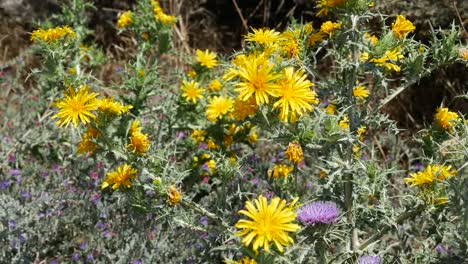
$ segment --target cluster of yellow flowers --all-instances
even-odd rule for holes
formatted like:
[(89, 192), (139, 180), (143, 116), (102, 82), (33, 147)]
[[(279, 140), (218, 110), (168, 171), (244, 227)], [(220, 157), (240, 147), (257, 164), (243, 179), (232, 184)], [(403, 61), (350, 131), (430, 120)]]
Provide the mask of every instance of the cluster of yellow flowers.
[(102, 183), (101, 188), (104, 189), (108, 187), (112, 187), (113, 190), (116, 190), (122, 187), (127, 188), (131, 187), (132, 183), (131, 180), (135, 178), (138, 171), (131, 166), (127, 164), (124, 164), (120, 166), (115, 169), (117, 170), (107, 173), (106, 178)]
[(277, 98), (277, 100), (273, 105), (273, 109), (279, 109), (279, 119), (286, 123), (289, 122), (296, 122), (300, 116), (313, 110), (312, 105), (318, 103), (315, 92), (311, 88), (313, 85), (307, 78), (303, 70), (294, 71), (292, 67), (285, 68), (280, 72), (275, 72), (274, 66), (268, 59), (265, 53), (258, 54), (241, 55), (234, 59), (233, 64), (224, 77), (225, 80), (237, 80), (234, 84), (235, 90), (238, 94), (238, 100), (246, 102), (251, 102), (252, 98), (255, 98), (255, 104), (258, 106), (269, 103), (270, 98)]
[(126, 27), (133, 23), (132, 15), (133, 17), (133, 12), (129, 10), (130, 11), (123, 12), (118, 18), (117, 23), (117, 27), (122, 28)]
[(455, 123), (460, 120), (460, 119), (457, 113), (451, 111), (450, 112), (448, 108), (440, 107), (439, 107), (435, 115), (435, 118), (439, 127), (440, 127), (451, 132), (453, 127), (457, 124)]
[(420, 171), (415, 173), (411, 173), (409, 178), (405, 178), (404, 181), (412, 186), (417, 186), (420, 188), (425, 188), (431, 186), (436, 180), (441, 181), (450, 178), (456, 175), (456, 171), (451, 169), (453, 168), (449, 164), (449, 166), (434, 165), (430, 164), (432, 165), (428, 165), (424, 171)]
[(75, 32), (68, 26), (64, 26), (62, 27), (57, 27), (45, 30), (45, 29), (40, 28), (36, 30), (33, 31), (30, 38), (33, 43), (35, 43), (39, 40), (40, 40), (47, 43), (51, 43), (63, 38), (75, 38), (76, 36)]
[(150, 144), (150, 142), (147, 135), (141, 132), (141, 128), (139, 120), (136, 120), (132, 121), (131, 126), (129, 132), (130, 136), (129, 138), (130, 144), (126, 147), (129, 149), (133, 152), (137, 154), (143, 155), (148, 151)]
[(159, 1), (157, 0), (151, 0), (151, 4), (153, 8), (154, 18), (158, 21), (162, 22), (164, 24), (169, 24), (171, 25), (175, 23), (176, 22), (176, 18), (173, 16), (165, 14), (163, 10), (160, 5)]

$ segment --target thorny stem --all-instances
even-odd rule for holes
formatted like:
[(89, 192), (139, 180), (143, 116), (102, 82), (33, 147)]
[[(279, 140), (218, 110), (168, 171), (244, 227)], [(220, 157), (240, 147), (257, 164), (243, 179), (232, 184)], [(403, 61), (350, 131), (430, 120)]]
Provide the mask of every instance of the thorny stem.
[[(376, 231), (374, 235), (373, 235), (358, 247), (359, 250), (363, 250), (367, 248), (370, 244), (378, 240), (379, 239), (389, 231), (394, 228), (394, 225), (393, 225), (388, 224), (383, 227), (381, 227)], [(396, 225), (402, 224), (404, 221), (408, 219), (418, 215), (423, 212), (426, 208), (426, 206), (424, 205), (420, 205), (417, 207), (412, 211), (408, 211), (398, 216), (394, 221)]]
[[(350, 245), (349, 243), (350, 250), (354, 250), (358, 243), (357, 231), (355, 228), (353, 213), (353, 173), (348, 173), (345, 177), (344, 189), (346, 214), (347, 221), (351, 228)], [(358, 47), (354, 44), (351, 49), (352, 55), (352, 60), (353, 70), (349, 73), (347, 83), (348, 85), (347, 90), (347, 94), (349, 101), (353, 100), (353, 89), (356, 81), (358, 70)], [(348, 110), (349, 129), (352, 134), (357, 128), (357, 125), (354, 116), (354, 103), (352, 103)], [(357, 31), (358, 19), (357, 15), (351, 17), (352, 27), (351, 38), (353, 43), (357, 42), (358, 35)], [(352, 145), (349, 143), (347, 155), (347, 159), (350, 163), (352, 161), (353, 157)]]

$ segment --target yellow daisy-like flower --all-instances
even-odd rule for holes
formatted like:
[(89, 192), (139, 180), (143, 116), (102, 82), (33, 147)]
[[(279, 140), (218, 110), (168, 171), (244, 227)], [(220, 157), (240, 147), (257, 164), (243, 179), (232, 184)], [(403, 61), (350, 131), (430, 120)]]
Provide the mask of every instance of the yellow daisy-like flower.
[(325, 109), (325, 112), (330, 115), (336, 115), (337, 111), (335, 110), (337, 109), (336, 104), (333, 103), (329, 103)]
[(139, 120), (135, 119), (136, 120), (133, 120), (130, 126), (129, 133), (131, 135), (135, 133), (137, 133), (141, 132), (141, 125)]
[(327, 37), (327, 34), (326, 34), (322, 32), (319, 32), (312, 34), (307, 40), (306, 44), (310, 46), (314, 46), (316, 44), (320, 42)]
[(197, 74), (196, 72), (197, 71), (191, 70), (187, 72), (187, 76), (193, 79), (194, 78), (198, 75)]
[(86, 140), (83, 140), (78, 144), (77, 153), (81, 154), (88, 153), (92, 154), (97, 148), (97, 146), (95, 142), (91, 141), (84, 139)]
[(362, 126), (358, 128), (356, 132), (358, 136), (360, 141), (363, 141), (364, 137), (363, 139), (363, 134), (365, 133), (367, 129), (366, 126)]
[(174, 185), (173, 185), (169, 187), (167, 191), (168, 193), (168, 201), (167, 201), (170, 205), (174, 206), (178, 204), (182, 198), (182, 196), (181, 194)]
[(218, 65), (218, 62), (216, 58), (216, 54), (215, 53), (210, 51), (207, 48), (204, 52), (202, 51), (197, 49), (196, 52), (196, 59), (200, 64), (200, 65), (204, 66), (209, 69), (211, 69)]
[(215, 96), (211, 98), (209, 98), (209, 103), (206, 110), (206, 115), (209, 121), (214, 122), (215, 122), (223, 116), (232, 111), (233, 103), (234, 103), (233, 99), (221, 96)]
[(456, 121), (460, 119), (457, 113), (449, 111), (449, 110), (450, 109), (446, 108), (439, 107), (436, 112), (435, 117), (437, 121), (437, 124), (444, 129), (448, 130), (452, 128), (452, 127), (456, 125)]
[(339, 121), (339, 126), (343, 129), (345, 130), (349, 129), (349, 121), (347, 116), (343, 116), (342, 120)]
[(132, 16), (133, 14), (131, 10), (125, 12), (120, 15), (117, 21), (117, 27), (122, 28), (127, 26), (131, 24), (132, 24), (133, 21)]
[(203, 141), (205, 140), (205, 136), (206, 132), (204, 130), (200, 130), (194, 129), (190, 136), (196, 143), (204, 142)]
[(126, 147), (129, 149), (133, 152), (141, 155), (147, 152), (149, 148), (151, 142), (148, 139), (147, 135), (139, 132), (135, 132), (136, 133), (132, 133), (132, 135), (129, 139), (131, 143)]
[(283, 164), (275, 164), (273, 168), (268, 170), (268, 176), (270, 177), (274, 177), (275, 179), (282, 178), (287, 178), (289, 174), (293, 171), (294, 167)]
[(436, 180), (442, 181), (442, 180), (450, 178), (457, 175), (456, 170), (452, 170), (450, 164), (449, 166), (433, 165), (428, 165), (424, 171), (420, 171), (415, 173), (411, 173), (409, 178), (405, 178), (404, 181), (412, 186), (410, 187), (417, 186), (423, 188), (432, 184)]
[(376, 45), (378, 42), (378, 38), (374, 35), (369, 34), (371, 33), (366, 32), (364, 35), (365, 40), (366, 40), (372, 44), (372, 45)]
[(247, 141), (251, 144), (255, 144), (258, 140), (258, 135), (256, 131), (255, 130), (256, 127), (253, 127), (250, 133), (247, 137)]
[[(400, 72), (401, 68), (397, 65), (391, 62), (388, 60), (395, 61), (405, 58), (404, 57), (399, 51), (398, 48), (396, 48), (390, 51), (386, 51), (384, 55), (380, 58), (373, 58), (368, 61), (373, 62), (378, 66), (384, 67), (389, 70), (393, 70), (397, 72)], [(368, 59), (369, 55), (367, 54), (366, 54)]]
[(193, 104), (197, 104), (197, 99), (202, 99), (204, 90), (201, 88), (199, 88), (199, 83), (192, 80), (192, 81), (189, 82), (183, 81), (181, 88), (182, 92), (183, 90), (182, 97), (185, 97), (186, 101), (189, 102), (191, 101)]
[(119, 115), (126, 114), (130, 111), (129, 110), (133, 108), (133, 106), (129, 105), (123, 105), (119, 102), (115, 101), (112, 97), (108, 97), (103, 99), (98, 99), (98, 103), (99, 105), (98, 109), (100, 112), (104, 112), (108, 114), (115, 115)]
[(210, 91), (220, 91), (223, 85), (222, 84), (219, 80), (215, 79), (213, 80), (209, 83), (208, 87)]
[(293, 67), (288, 67), (283, 70), (284, 77), (279, 81), (279, 85), (274, 91), (274, 95), (280, 98), (273, 104), (273, 108), (280, 108), (279, 119), (287, 123), (288, 121), (292, 122), (296, 122), (299, 117), (305, 113), (313, 110), (311, 104), (317, 104), (318, 102), (315, 92), (310, 89), (313, 85), (308, 79), (307, 81), (303, 70), (294, 71)]
[(290, 142), (285, 152), (285, 156), (286, 156), (288, 160), (292, 161), (292, 162), (297, 164), (303, 160), (303, 153), (302, 148), (298, 141), (292, 141), (294, 142)]
[(68, 26), (64, 26), (62, 27), (57, 27), (46, 30), (41, 28), (38, 29), (33, 31), (30, 38), (33, 43), (35, 43), (39, 40), (48, 43), (54, 42), (64, 37), (71, 38), (77, 37), (74, 31)]
[(151, 0), (151, 5), (153, 6), (153, 10), (154, 18), (159, 21), (160, 21), (164, 24), (174, 24), (176, 21), (176, 17), (174, 16), (169, 15), (165, 14), (163, 10), (160, 5), (159, 1), (155, 0)]
[(398, 15), (395, 22), (393, 23), (392, 24), (392, 31), (395, 37), (399, 39), (404, 38), (407, 33), (410, 32), (414, 32), (415, 28), (411, 21), (407, 20), (404, 16), (400, 15)]
[(52, 117), (54, 118), (58, 118), (57, 124), (61, 127), (63, 126), (68, 127), (71, 121), (76, 128), (79, 122), (85, 124), (90, 123), (91, 119), (95, 119), (95, 115), (91, 112), (97, 110), (98, 106), (98, 102), (95, 98), (99, 95), (96, 93), (89, 93), (90, 86), (85, 85), (81, 85), (76, 93), (73, 88), (69, 87), (68, 94), (64, 91), (64, 99), (56, 101), (53, 105), (59, 109), (58, 113)]
[(329, 11), (329, 8), (332, 8), (342, 6), (347, 1), (345, 0), (317, 0), (317, 7), (320, 8), (319, 13), (318, 11), (317, 16), (321, 16), (324, 15), (324, 16), (328, 15)]
[(281, 34), (281, 38), (280, 47), (282, 54), (288, 58), (291, 58), (299, 55), (301, 48), (299, 44), (299, 40), (293, 32), (288, 31)]
[(245, 206), (247, 210), (240, 210), (239, 213), (244, 215), (252, 220), (241, 219), (236, 223), (235, 227), (243, 230), (237, 233), (237, 235), (243, 237), (242, 242), (246, 247), (252, 245), (253, 250), (257, 252), (261, 246), (266, 252), (270, 252), (270, 243), (274, 243), (276, 247), (280, 252), (284, 252), (284, 246), (288, 246), (294, 243), (293, 239), (288, 234), (296, 232), (301, 228), (293, 222), (296, 220), (296, 214), (294, 211), (294, 205), (298, 199), (294, 200), (291, 204), (287, 205), (286, 200), (282, 200), (278, 197), (273, 198), (269, 204), (267, 200), (262, 194), (256, 199), (254, 201), (255, 205), (249, 201), (246, 202)]
[(255, 98), (253, 97), (252, 97), (246, 101), (243, 101), (239, 99), (236, 99), (233, 106), (232, 116), (238, 121), (243, 121), (249, 116), (254, 115), (256, 114), (258, 109)]
[(363, 100), (367, 98), (368, 97), (370, 93), (368, 89), (366, 87), (362, 86), (358, 86), (353, 89), (353, 96)]
[(228, 264), (257, 264), (257, 262), (255, 260), (248, 257), (245, 257), (243, 258), (238, 261), (229, 260), (225, 260), (225, 263)]
[(256, 100), (256, 104), (259, 105), (269, 102), (269, 95), (276, 97), (275, 89), (277, 88), (277, 84), (273, 82), (282, 75), (277, 74), (272, 71), (274, 66), (275, 65), (271, 64), (261, 56), (250, 57), (248, 61), (237, 70), (235, 70), (237, 75), (240, 77), (241, 81), (235, 84), (235, 91), (239, 93), (239, 98), (244, 101), (247, 101), (250, 97), (254, 96)]
[(272, 29), (267, 28), (257, 29), (252, 28), (253, 32), (249, 32), (245, 37), (245, 40), (249, 42), (255, 42), (261, 44), (271, 44), (279, 40), (280, 38), (280, 33)]
[(328, 35), (330, 38), (334, 32), (338, 29), (341, 28), (342, 23), (340, 22), (336, 22), (326, 21), (321, 25), (320, 32), (321, 32)]
[(122, 164), (124, 165), (119, 166), (115, 171), (107, 173), (106, 178), (106, 179), (102, 184), (101, 188), (104, 189), (110, 186), (112, 186), (113, 191), (122, 187), (127, 188), (131, 187), (131, 180), (135, 178), (137, 173), (137, 170), (126, 164)]

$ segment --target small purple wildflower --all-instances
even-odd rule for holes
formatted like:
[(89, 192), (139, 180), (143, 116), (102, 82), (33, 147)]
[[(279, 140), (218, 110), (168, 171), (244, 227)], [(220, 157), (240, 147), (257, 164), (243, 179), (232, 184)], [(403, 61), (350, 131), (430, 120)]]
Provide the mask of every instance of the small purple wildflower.
[(141, 259), (137, 259), (135, 260), (134, 260), (130, 263), (135, 264), (142, 264), (143, 263)]
[(50, 264), (58, 264), (58, 261), (54, 259), (53, 258), (50, 262)]
[(328, 201), (319, 201), (317, 202), (313, 202), (303, 206), (299, 209), (298, 214), (298, 220), (304, 224), (314, 226), (321, 223), (325, 224), (329, 224), (335, 222), (340, 214), (340, 210), (335, 202)]
[(92, 262), (94, 261), (94, 257), (92, 253), (90, 253), (89, 255), (88, 253), (87, 260), (87, 261)]
[(8, 159), (8, 160), (10, 163), (14, 163), (16, 160), (16, 158), (14, 154), (9, 154)]
[(21, 234), (20, 233), (19, 238), (20, 243), (24, 243), (26, 241), (26, 237), (25, 234)]
[(10, 185), (10, 180), (6, 180), (2, 181), (1, 186), (0, 184), (0, 189), (7, 189)]
[(360, 258), (359, 256), (358, 263), (361, 264), (380, 264), (381, 260), (379, 256), (361, 256)]
[(177, 138), (180, 139), (184, 139), (186, 136), (184, 132), (178, 132), (177, 134)]
[(8, 227), (11, 229), (15, 229), (16, 227), (16, 221), (15, 220), (12, 220), (8, 221)]
[(98, 180), (99, 176), (98, 172), (94, 171), (90, 171), (92, 172), (89, 172), (89, 176), (95, 181)]
[(86, 250), (87, 246), (87, 243), (85, 242), (81, 242), (79, 245), (79, 249), (82, 250)]
[(254, 178), (250, 181), (253, 186), (254, 184), (256, 187), (259, 183), (259, 179), (256, 177)]
[(16, 176), (16, 177), (21, 175), (21, 170), (17, 169), (11, 169), (10, 171), (10, 175), (12, 176)]
[(74, 252), (71, 257), (72, 261), (76, 261), (75, 262), (79, 260), (80, 256), (78, 252)]
[(205, 142), (201, 142), (203, 143), (200, 143), (198, 147), (201, 149), (207, 149), (207, 144)]
[(155, 191), (151, 189), (147, 189), (145, 192), (146, 196), (150, 198), (154, 197), (155, 195)]
[(200, 219), (200, 224), (206, 227), (207, 225), (208, 227), (208, 217), (204, 216), (203, 215)]

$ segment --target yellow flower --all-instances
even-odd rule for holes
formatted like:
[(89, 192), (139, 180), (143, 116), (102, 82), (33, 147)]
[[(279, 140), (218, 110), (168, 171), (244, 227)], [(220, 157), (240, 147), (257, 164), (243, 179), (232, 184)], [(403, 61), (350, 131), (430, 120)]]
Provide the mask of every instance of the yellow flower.
[(298, 56), (301, 49), (299, 42), (297, 38), (293, 32), (287, 31), (283, 33), (282, 32), (281, 37), (280, 48), (282, 53), (288, 58), (291, 58), (295, 56)]
[(310, 89), (313, 85), (308, 79), (307, 81), (303, 70), (294, 71), (293, 67), (288, 67), (283, 70), (284, 77), (279, 82), (279, 84), (274, 91), (274, 95), (280, 98), (273, 104), (273, 108), (280, 108), (279, 119), (286, 123), (289, 121), (293, 123), (302, 115), (313, 110), (311, 104), (317, 104), (318, 102), (315, 92)]
[(130, 105), (123, 105), (119, 102), (115, 101), (112, 97), (102, 99), (98, 99), (98, 105), (99, 103), (98, 109), (99, 111), (114, 115), (121, 115), (130, 112), (128, 111), (134, 107)]
[(366, 131), (366, 126), (362, 126), (358, 128), (356, 132), (358, 136), (360, 141), (363, 141), (363, 135)]
[(318, 4), (317, 5), (318, 8), (320, 8), (319, 13), (318, 11), (317, 16), (321, 16), (324, 15), (324, 16), (328, 15), (329, 11), (329, 8), (332, 8), (342, 6), (347, 1), (345, 0), (317, 0)]
[(225, 97), (221, 96), (215, 96), (211, 98), (209, 98), (209, 103), (206, 110), (206, 115), (209, 121), (214, 122), (215, 122), (223, 116), (232, 111), (233, 104), (233, 100), (230, 98)]
[(211, 173), (215, 173), (216, 171), (216, 164), (215, 160), (211, 159), (204, 163), (204, 165), (205, 169), (211, 172)]
[(432, 165), (428, 165), (424, 171), (420, 171), (415, 173), (411, 173), (409, 178), (405, 178), (404, 181), (412, 186), (410, 187), (417, 186), (422, 188), (432, 184), (436, 179), (440, 181), (456, 176), (457, 172), (455, 170), (451, 170), (451, 166)]
[(342, 129), (347, 130), (349, 127), (349, 121), (347, 116), (343, 116), (342, 120), (339, 121), (339, 125)]
[(218, 150), (219, 148), (216, 144), (212, 139), (208, 139), (206, 143), (207, 144), (207, 148), (210, 150)]
[(367, 32), (364, 35), (364, 39), (371, 43), (372, 45), (376, 45), (378, 42), (378, 38), (374, 35), (372, 35)]
[(223, 85), (222, 84), (219, 80), (215, 79), (213, 80), (209, 83), (208, 87), (210, 91), (220, 91)]
[(392, 22), (392, 31), (395, 37), (400, 39), (405, 37), (405, 35), (409, 32), (414, 32), (415, 28), (411, 21), (407, 20), (404, 16), (398, 15), (396, 20), (393, 24)]
[(235, 91), (239, 93), (239, 98), (244, 101), (246, 101), (252, 96), (254, 96), (256, 100), (256, 104), (259, 105), (269, 102), (269, 96), (276, 96), (274, 91), (277, 86), (278, 85), (273, 82), (281, 76), (281, 75), (272, 72), (274, 65), (271, 64), (261, 56), (250, 57), (248, 61), (237, 70), (235, 70), (236, 74), (240, 77), (241, 81), (235, 84)]
[(100, 131), (96, 128), (90, 125), (88, 125), (85, 134), (83, 135), (83, 139), (87, 140), (90, 139), (95, 139), (100, 136)]
[(236, 99), (233, 106), (232, 116), (238, 121), (244, 121), (248, 116), (255, 115), (257, 111), (258, 107), (257, 107), (255, 98), (254, 97), (250, 97), (247, 101), (243, 101), (239, 99)]
[(370, 56), (368, 52), (364, 52), (360, 55), (359, 60), (360, 61), (365, 61), (369, 60)]
[(268, 175), (269, 177), (273, 177), (276, 179), (280, 178), (278, 177), (287, 178), (289, 174), (293, 171), (294, 168), (292, 166), (288, 166), (284, 164), (278, 165), (279, 164), (275, 164), (273, 168), (269, 170), (268, 171)]
[(122, 28), (127, 26), (131, 24), (132, 24), (133, 21), (132, 16), (133, 15), (132, 11), (129, 10), (121, 14), (118, 19), (117, 23), (117, 27)]
[(115, 171), (107, 173), (106, 178), (106, 179), (102, 184), (101, 188), (104, 189), (112, 185), (112, 189), (115, 190), (121, 187), (123, 187), (127, 188), (131, 187), (131, 180), (135, 178), (137, 173), (137, 170), (126, 164), (122, 164), (124, 165), (119, 166)]
[(303, 152), (301, 146), (297, 141), (292, 141), (294, 142), (290, 142), (285, 152), (285, 155), (288, 159), (289, 160), (296, 164), (302, 161), (303, 157)]
[(91, 111), (98, 109), (98, 102), (96, 99), (97, 93), (89, 93), (90, 86), (85, 85), (81, 85), (76, 93), (73, 88), (69, 87), (68, 94), (64, 91), (64, 99), (56, 101), (53, 105), (59, 109), (58, 113), (52, 117), (54, 118), (58, 118), (57, 124), (61, 127), (65, 125), (67, 128), (71, 121), (76, 128), (78, 126), (78, 122), (85, 124), (90, 123), (90, 119), (94, 119), (95, 115)]
[(218, 65), (218, 61), (216, 59), (216, 54), (213, 52), (212, 52), (207, 49), (204, 52), (198, 49), (196, 51), (196, 59), (200, 64), (200, 65), (204, 66), (209, 69), (213, 68)]
[(36, 43), (38, 39), (39, 40), (48, 43), (54, 42), (64, 37), (71, 38), (77, 37), (74, 31), (68, 26), (63, 26), (65, 27), (58, 27), (45, 30), (41, 28), (38, 29), (33, 31), (30, 38), (33, 43)]
[(439, 107), (436, 112), (435, 117), (437, 121), (437, 124), (442, 128), (448, 130), (452, 128), (452, 127), (456, 125), (456, 121), (460, 119), (457, 113), (449, 111), (449, 110), (450, 109), (446, 108)]
[(337, 110), (336, 104), (332, 103), (329, 103), (325, 109), (325, 112), (330, 115), (335, 115), (336, 113), (336, 108)]
[(358, 144), (354, 144), (356, 145), (353, 145), (352, 150), (355, 155), (356, 158), (359, 158), (360, 156), (360, 152), (359, 154), (360, 150), (360, 146)]
[(196, 143), (200, 143), (204, 141), (205, 137), (205, 131), (203, 130), (199, 130), (195, 129), (191, 134), (191, 136), (190, 136)]
[(203, 95), (202, 94), (204, 90), (203, 89), (198, 87), (199, 83), (192, 80), (192, 81), (189, 82), (183, 81), (181, 88), (183, 92), (182, 97), (185, 97), (186, 101), (189, 102), (191, 101), (194, 105), (195, 104), (197, 103), (197, 99), (202, 99)]
[(164, 24), (174, 24), (176, 21), (176, 17), (169, 15), (165, 14), (163, 10), (160, 5), (159, 1), (155, 0), (151, 0), (151, 5), (153, 6), (153, 10), (154, 18)]
[(258, 140), (258, 135), (256, 131), (255, 132), (256, 127), (253, 127), (250, 134), (247, 137), (247, 141), (251, 144), (255, 144)]
[(363, 100), (367, 98), (368, 97), (370, 93), (368, 89), (366, 87), (362, 86), (358, 86), (353, 89), (353, 96)]
[(335, 31), (337, 29), (341, 28), (341, 22), (336, 22), (326, 21), (321, 25), (320, 32), (327, 34), (330, 38)]
[(173, 206), (177, 205), (180, 201), (182, 197), (181, 193), (180, 193), (174, 185), (173, 185), (169, 187), (167, 191), (168, 191), (168, 203)]
[(238, 261), (226, 260), (225, 263), (228, 264), (257, 264), (257, 262), (255, 260), (248, 257), (246, 257), (242, 258), (242, 259)]
[(313, 46), (317, 43), (320, 42), (327, 37), (327, 34), (326, 34), (322, 32), (318, 32), (313, 34), (308, 38), (306, 43), (311, 46)]
[(258, 29), (251, 28), (253, 32), (254, 33), (250, 32), (245, 36), (245, 40), (249, 42), (255, 42), (261, 44), (271, 44), (277, 41), (280, 37), (280, 33), (274, 30), (266, 28)]
[(240, 210), (239, 213), (244, 215), (252, 220), (241, 219), (236, 223), (235, 227), (243, 230), (237, 233), (237, 236), (243, 237), (242, 242), (246, 247), (252, 245), (253, 250), (257, 252), (259, 247), (263, 247), (266, 252), (270, 252), (270, 243), (274, 243), (276, 247), (280, 252), (284, 251), (283, 246), (288, 246), (294, 243), (293, 239), (288, 234), (296, 232), (300, 229), (299, 225), (295, 224), (296, 214), (293, 207), (297, 199), (293, 201), (290, 205), (286, 205), (286, 200), (282, 200), (278, 197), (272, 198), (270, 205), (265, 197), (261, 195), (254, 201), (255, 205), (249, 201), (246, 202), (245, 206), (247, 210)]
[(130, 143), (127, 147), (129, 149), (133, 152), (138, 154), (142, 154), (146, 153), (150, 145), (150, 141), (148, 139), (147, 135), (139, 132), (134, 132), (130, 138), (129, 137)]
[(135, 133), (139, 133), (140, 132), (142, 128), (141, 127), (140, 121), (136, 119), (134, 120), (133, 120), (130, 126), (129, 133), (131, 135)]
[(389, 70), (393, 70), (397, 72), (398, 72), (402, 69), (397, 65), (393, 63), (387, 61), (390, 61), (388, 60), (396, 61), (405, 57), (399, 52), (398, 48), (396, 48), (390, 51), (386, 51), (384, 55), (380, 58), (373, 58), (368, 61), (373, 62), (378, 66), (384, 67)]
[(86, 139), (84, 139), (78, 144), (77, 153), (81, 154), (88, 153), (92, 154), (97, 148), (97, 144), (92, 141), (90, 141)]
[(192, 70), (188, 71), (187, 75), (191, 78), (195, 78), (197, 75), (196, 71)]
[(459, 50), (459, 54), (461, 58), (468, 61), (468, 48), (460, 48)]

